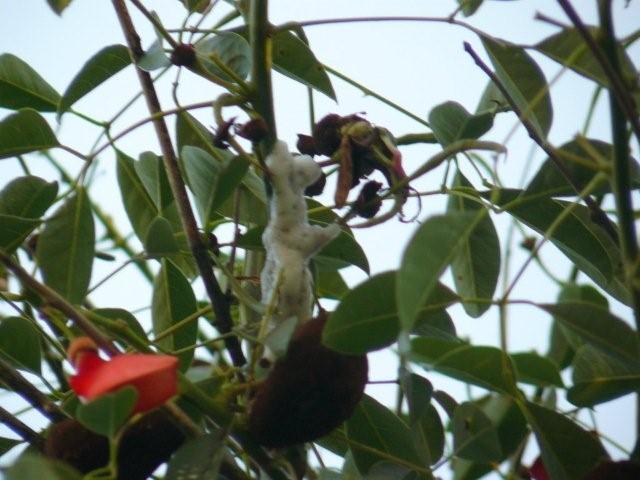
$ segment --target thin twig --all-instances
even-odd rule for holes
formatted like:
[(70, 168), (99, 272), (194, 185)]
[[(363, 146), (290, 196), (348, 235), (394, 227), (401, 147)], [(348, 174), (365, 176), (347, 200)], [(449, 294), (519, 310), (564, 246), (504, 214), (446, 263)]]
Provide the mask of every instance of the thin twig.
[(44, 449), (44, 441), (43, 437), (17, 418), (8, 411), (0, 406), (0, 422), (2, 423), (24, 440), (28, 442), (42, 452)]
[[(154, 118), (153, 123), (163, 156), (164, 164), (172, 191), (178, 207), (182, 223), (189, 245), (214, 311), (216, 319), (214, 324), (221, 334), (229, 333), (233, 327), (233, 323), (230, 312), (230, 305), (213, 273), (213, 266), (206, 247), (199, 233), (198, 228), (179, 167), (167, 126), (162, 117)], [(128, 10), (123, 0), (111, 0), (117, 15), (130, 50), (135, 60), (139, 60), (143, 52), (138, 35), (130, 17)], [(162, 110), (150, 73), (136, 67), (136, 71), (151, 115), (158, 115)], [(225, 339), (225, 345), (235, 366), (241, 366), (247, 363), (238, 338), (233, 336)]]

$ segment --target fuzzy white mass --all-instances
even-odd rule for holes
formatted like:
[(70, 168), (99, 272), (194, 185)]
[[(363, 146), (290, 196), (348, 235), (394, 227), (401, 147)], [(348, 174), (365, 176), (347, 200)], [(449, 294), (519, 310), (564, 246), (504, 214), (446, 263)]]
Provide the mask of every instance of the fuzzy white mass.
[(334, 224), (323, 227), (309, 224), (304, 196), (304, 189), (315, 182), (321, 176), (321, 169), (312, 158), (306, 155), (293, 156), (284, 141), (277, 141), (272, 152), (266, 159), (266, 164), (271, 174), (271, 182), (273, 193), (270, 203), (270, 220), (262, 236), (263, 244), (267, 253), (265, 265), (261, 273), (261, 286), (262, 302), (267, 305), (274, 301), (276, 306), (274, 318), (276, 324), (291, 317), (296, 317), (299, 322), (306, 321), (312, 314), (312, 280), (308, 265), (309, 259), (341, 232), (339, 226)]

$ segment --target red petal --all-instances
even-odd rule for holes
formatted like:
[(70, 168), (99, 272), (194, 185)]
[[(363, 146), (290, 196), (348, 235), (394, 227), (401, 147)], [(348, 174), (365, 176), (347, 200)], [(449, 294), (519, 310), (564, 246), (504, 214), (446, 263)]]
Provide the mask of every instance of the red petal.
[(107, 362), (96, 357), (84, 355), (79, 359), (78, 374), (70, 379), (70, 383), (74, 391), (80, 396), (87, 400), (91, 400), (125, 386), (133, 386), (138, 392), (138, 400), (134, 408), (136, 412), (152, 409), (164, 403), (177, 393), (177, 373), (178, 359), (172, 356), (162, 355), (134, 354), (123, 354), (114, 357)]
[(529, 469), (529, 472), (533, 480), (549, 480), (549, 477), (547, 473), (544, 465), (540, 456), (534, 461), (534, 462)]

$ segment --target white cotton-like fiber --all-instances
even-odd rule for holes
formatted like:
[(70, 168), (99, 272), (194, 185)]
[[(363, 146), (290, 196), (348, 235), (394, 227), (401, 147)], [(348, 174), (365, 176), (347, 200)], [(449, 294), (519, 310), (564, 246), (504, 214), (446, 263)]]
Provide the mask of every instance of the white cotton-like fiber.
[(261, 274), (262, 302), (267, 305), (275, 305), (274, 316), (276, 323), (291, 317), (296, 317), (300, 323), (310, 318), (312, 311), (312, 279), (308, 267), (309, 259), (341, 232), (339, 226), (334, 224), (323, 227), (309, 224), (304, 196), (304, 189), (315, 182), (321, 176), (321, 169), (312, 158), (306, 155), (293, 156), (284, 141), (277, 141), (272, 152), (266, 160), (273, 192), (270, 202), (270, 220), (262, 236), (263, 244), (266, 250), (266, 262)]

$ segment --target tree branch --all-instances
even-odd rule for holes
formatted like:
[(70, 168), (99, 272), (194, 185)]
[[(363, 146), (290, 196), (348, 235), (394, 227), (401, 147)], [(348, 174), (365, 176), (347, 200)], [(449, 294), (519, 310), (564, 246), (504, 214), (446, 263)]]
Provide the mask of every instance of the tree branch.
[[(182, 178), (167, 126), (163, 117), (159, 116), (162, 111), (152, 78), (149, 73), (137, 67), (137, 62), (143, 53), (140, 40), (133, 24), (124, 0), (112, 0), (113, 5), (136, 66), (136, 70), (150, 114), (154, 116), (153, 123), (163, 156), (164, 164), (189, 245), (214, 311), (216, 319), (214, 324), (221, 334), (226, 334), (232, 331), (233, 324), (230, 312), (229, 302), (222, 291), (213, 271), (213, 266), (205, 245), (200, 236), (195, 218), (188, 197), (185, 184)], [(225, 339), (225, 345), (235, 366), (243, 366), (246, 362), (238, 336), (231, 336)]]
[(44, 441), (43, 437), (13, 415), (8, 411), (0, 406), (0, 421), (24, 440), (28, 442), (42, 452), (44, 449)]

